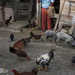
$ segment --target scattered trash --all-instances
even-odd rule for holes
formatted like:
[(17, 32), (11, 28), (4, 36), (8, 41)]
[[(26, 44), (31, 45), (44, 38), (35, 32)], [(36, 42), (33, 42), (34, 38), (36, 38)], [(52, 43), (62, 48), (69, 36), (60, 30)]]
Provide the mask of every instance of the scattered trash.
[(0, 73), (7, 73), (8, 71), (8, 70), (4, 68), (0, 68)]

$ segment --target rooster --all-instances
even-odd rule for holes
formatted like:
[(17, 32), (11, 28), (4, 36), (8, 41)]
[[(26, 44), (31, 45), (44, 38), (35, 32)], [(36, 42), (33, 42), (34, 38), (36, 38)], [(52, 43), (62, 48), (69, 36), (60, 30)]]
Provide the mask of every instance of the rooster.
[(8, 24), (12, 18), (12, 16), (10, 16), (5, 22), (5, 23), (8, 27)]
[(14, 69), (10, 70), (15, 74), (13, 75), (37, 75), (38, 71), (38, 70), (34, 68), (34, 69), (30, 71), (32, 72), (24, 72), (26, 71), (22, 72), (21, 73)]
[(34, 38), (36, 41), (40, 39), (41, 39), (41, 33), (40, 35), (36, 35), (32, 32), (30, 32), (31, 37), (35, 37)]
[(20, 40), (19, 40), (15, 43), (14, 44), (12, 48), (18, 50), (24, 49), (27, 44), (27, 43), (24, 39), (24, 38)]
[(18, 50), (14, 49), (11, 47), (9, 47), (10, 52), (15, 54), (19, 57), (24, 57), (29, 60), (29, 58), (27, 54), (25, 54), (27, 53), (22, 50)]
[(12, 33), (10, 36), (11, 41), (13, 41), (14, 37), (14, 35)]
[[(38, 58), (36, 60), (36, 64), (39, 65), (40, 65), (44, 68), (38, 68), (38, 70), (40, 70), (44, 69), (44, 71), (46, 71), (48, 67), (51, 60), (52, 59), (54, 58), (54, 53), (52, 53), (56, 50), (52, 49), (46, 54), (42, 55)], [(46, 65), (46, 69), (45, 67)]]

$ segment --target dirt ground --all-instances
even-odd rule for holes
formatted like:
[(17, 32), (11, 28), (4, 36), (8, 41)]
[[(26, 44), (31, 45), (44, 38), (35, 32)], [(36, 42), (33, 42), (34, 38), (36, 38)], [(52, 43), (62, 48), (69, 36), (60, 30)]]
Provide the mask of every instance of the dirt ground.
[[(57, 46), (54, 42), (53, 44), (52, 39), (48, 39), (51, 41), (47, 42), (38, 40), (40, 41), (35, 42), (33, 38), (32, 38), (30, 43), (28, 43), (28, 45), (24, 48), (26, 49), (23, 49), (28, 55), (30, 58), (29, 62), (27, 59), (23, 58), (21, 59), (16, 56), (16, 55), (9, 52), (9, 47), (12, 47), (16, 41), (25, 37), (29, 37), (30, 36), (29, 32), (30, 34), (30, 30), (26, 28), (23, 29), (23, 32), (16, 31), (12, 31), (12, 30), (11, 28), (9, 32), (9, 29), (5, 30), (6, 29), (1, 29), (0, 27), (0, 68), (6, 69), (9, 71), (6, 73), (0, 73), (0, 75), (15, 75), (10, 71), (14, 68), (20, 72), (24, 71), (28, 71), (27, 72), (32, 70), (33, 68), (37, 67), (36, 62), (35, 64), (35, 59), (39, 57), (41, 55), (46, 53), (50, 51), (50, 49), (55, 49), (56, 51), (55, 53), (54, 51), (55, 58), (54, 56), (54, 60), (51, 61), (48, 69), (46, 72), (42, 71), (38, 71), (38, 75), (75, 75), (75, 67), (72, 65), (71, 60), (72, 56), (74, 56), (75, 54), (75, 49), (73, 49), (70, 45), (66, 45), (65, 47), (62, 46), (62, 42), (60, 45), (61, 46)], [(42, 38), (45, 39), (44, 31), (43, 33), (42, 30), (34, 30), (32, 31), (36, 34), (38, 34), (42, 33)], [(11, 42), (9, 37), (11, 33), (13, 33), (15, 37), (13, 42)]]

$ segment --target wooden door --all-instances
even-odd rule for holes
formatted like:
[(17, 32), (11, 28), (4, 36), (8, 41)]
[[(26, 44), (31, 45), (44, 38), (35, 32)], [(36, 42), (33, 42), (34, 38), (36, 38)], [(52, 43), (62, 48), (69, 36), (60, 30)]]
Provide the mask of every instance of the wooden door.
[(24, 19), (29, 17), (29, 5), (22, 2), (20, 2), (18, 6), (18, 19)]

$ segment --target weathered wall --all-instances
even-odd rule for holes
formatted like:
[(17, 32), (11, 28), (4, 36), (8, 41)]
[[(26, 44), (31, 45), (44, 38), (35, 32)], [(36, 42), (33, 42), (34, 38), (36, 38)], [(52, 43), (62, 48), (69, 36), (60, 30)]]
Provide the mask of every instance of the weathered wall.
[(18, 9), (18, 4), (19, 0), (9, 0), (11, 1), (7, 3), (6, 6), (8, 8), (14, 9), (13, 10), (12, 14), (13, 13), (14, 20), (17, 20), (18, 13), (17, 15)]
[[(14, 20), (13, 10), (14, 9), (5, 7), (4, 9), (5, 13), (4, 11), (5, 15), (5, 20), (9, 18), (11, 15), (12, 17), (12, 18), (10, 22), (13, 22)], [(3, 21), (2, 16), (2, 10), (0, 10), (0, 22), (2, 22)]]
[[(9, 4), (8, 2), (6, 6), (7, 7), (12, 8), (13, 9), (14, 19), (15, 20), (16, 20), (23, 17), (24, 19), (24, 17), (28, 18), (29, 17), (31, 17), (32, 7), (32, 0), (28, 0), (30, 1), (26, 0), (25, 2), (20, 2), (20, 0), (10, 0)], [(27, 6), (28, 9), (26, 9)], [(27, 16), (27, 17), (26, 17), (26, 16)]]
[[(62, 15), (73, 17), (75, 14), (75, 1), (65, 1), (64, 7), (62, 13)], [(60, 0), (60, 8), (61, 10), (61, 6), (63, 2), (63, 0)]]

